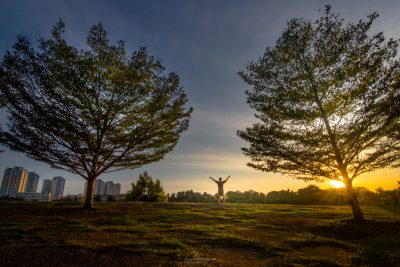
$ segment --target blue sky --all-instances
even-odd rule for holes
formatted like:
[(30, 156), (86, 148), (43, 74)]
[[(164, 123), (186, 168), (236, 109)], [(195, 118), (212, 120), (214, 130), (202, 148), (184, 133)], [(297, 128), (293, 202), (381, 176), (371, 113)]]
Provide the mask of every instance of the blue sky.
[[(247, 106), (244, 90), (249, 89), (236, 73), (245, 68), (246, 63), (261, 56), (267, 46), (273, 46), (288, 21), (295, 17), (314, 19), (320, 15), (318, 10), (329, 4), (348, 21), (357, 21), (376, 10), (380, 15), (373, 28), (373, 32), (383, 31), (386, 37), (400, 38), (399, 1), (253, 1), (220, 0), (216, 1), (151, 0), (147, 1), (88, 1), (80, 0), (23, 1), (1, 0), (0, 8), (0, 55), (10, 48), (19, 34), (27, 35), (33, 42), (38, 36), (48, 36), (52, 26), (60, 17), (66, 24), (65, 38), (75, 46), (83, 48), (88, 29), (91, 25), (102, 22), (108, 32), (111, 41), (124, 40), (129, 53), (145, 45), (150, 53), (159, 58), (168, 71), (177, 72), (189, 99), (189, 105), (194, 108), (189, 130), (183, 134), (176, 148), (161, 161), (136, 170), (127, 170), (103, 176), (102, 180), (111, 180), (122, 183), (122, 191), (128, 190), (131, 183), (146, 169), (153, 178), (160, 179), (167, 193), (190, 189), (195, 191), (215, 193), (216, 187), (207, 177), (232, 176), (225, 190), (254, 190), (266, 192), (273, 190), (304, 187), (306, 183), (276, 174), (258, 172), (246, 166), (247, 159), (242, 155), (240, 148), (246, 145), (236, 135), (236, 131), (250, 125), (255, 121), (252, 110)], [(78, 176), (59, 170), (51, 169), (45, 164), (28, 159), (23, 154), (6, 151), (0, 155), (0, 173), (7, 167), (21, 166), (40, 175), (39, 188), (44, 179), (59, 175), (66, 177), (65, 193), (79, 193), (83, 191), (84, 180)], [(367, 176), (359, 178), (360, 184), (375, 189), (381, 183), (387, 188), (394, 187), (400, 176), (400, 170), (382, 170), (374, 174), (379, 180)], [(0, 124), (5, 125), (6, 117), (3, 111), (0, 115)]]

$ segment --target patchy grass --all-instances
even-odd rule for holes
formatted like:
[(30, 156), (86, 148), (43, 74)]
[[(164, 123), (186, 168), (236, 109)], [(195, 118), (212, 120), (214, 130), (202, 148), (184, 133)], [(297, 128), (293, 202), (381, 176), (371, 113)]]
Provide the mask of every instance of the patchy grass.
[(359, 224), (351, 220), (351, 210), (347, 207), (244, 204), (224, 204), (150, 203), (102, 203), (97, 205), (95, 211), (86, 211), (73, 203), (55, 203), (13, 202), (1, 201), (0, 209), (0, 266), (188, 266), (193, 265), (202, 266), (396, 266), (400, 261), (400, 207), (362, 207), (367, 219), (365, 223)]

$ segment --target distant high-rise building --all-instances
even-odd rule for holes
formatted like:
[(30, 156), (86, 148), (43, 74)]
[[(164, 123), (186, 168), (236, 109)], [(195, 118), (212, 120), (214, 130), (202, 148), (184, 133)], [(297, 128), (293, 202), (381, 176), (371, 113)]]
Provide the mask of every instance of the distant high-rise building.
[(113, 184), (114, 185), (112, 181), (109, 181), (105, 183), (105, 195), (114, 195), (114, 188)]
[[(96, 179), (93, 190), (93, 195), (104, 195), (105, 187), (104, 181), (103, 181), (100, 179)], [(84, 191), (84, 195), (88, 194), (87, 193), (87, 188), (88, 184), (89, 183), (85, 182)]]
[(97, 195), (104, 195), (105, 191), (105, 185), (104, 181), (103, 181), (100, 179), (96, 179), (94, 194)]
[(27, 177), (28, 179), (28, 173), (24, 168), (20, 167), (16, 167), (12, 168), (7, 168), (4, 173), (3, 180), (0, 189), (0, 193), (4, 195), (10, 194), (11, 193), (24, 192), (26, 187)]
[(39, 179), (39, 175), (33, 172), (29, 172), (28, 175), (28, 177), (25, 192), (28, 192), (33, 193), (37, 191), (37, 188)]
[[(93, 195), (99, 195), (103, 196), (108, 195), (120, 195), (121, 186), (119, 183), (115, 184), (111, 181), (105, 182), (100, 179), (96, 179), (93, 190)], [(84, 191), (85, 196), (87, 193), (87, 182), (85, 182)]]
[(51, 193), (52, 185), (52, 180), (48, 179), (44, 179), (43, 182), (42, 189), (41, 193)]
[(117, 183), (113, 185), (113, 195), (120, 195), (121, 185), (120, 183)]
[(65, 183), (65, 179), (59, 176), (52, 178), (51, 191), (51, 196), (52, 200), (58, 200), (62, 198), (63, 196), (64, 187)]
[(8, 187), (10, 182), (11, 176), (12, 168), (6, 168), (4, 172), (2, 183), (0, 189), (0, 193), (5, 194), (8, 192)]

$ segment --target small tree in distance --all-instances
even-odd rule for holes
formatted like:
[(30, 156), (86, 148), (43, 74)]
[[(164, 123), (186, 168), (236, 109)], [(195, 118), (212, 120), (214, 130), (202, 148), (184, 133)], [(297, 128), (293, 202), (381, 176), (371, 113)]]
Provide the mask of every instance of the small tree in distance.
[(159, 180), (157, 179), (154, 181), (145, 171), (142, 175), (141, 173), (136, 183), (134, 182), (131, 184), (133, 189), (129, 191), (125, 199), (129, 201), (152, 202), (164, 202), (167, 200), (167, 196), (166, 196)]
[(326, 6), (325, 14), (315, 22), (302, 19), (292, 19), (273, 48), (269, 47), (258, 61), (249, 63), (247, 71), (239, 72), (244, 81), (254, 88), (247, 92), (249, 105), (257, 111), (256, 117), (261, 121), (243, 131), (238, 131), (238, 135), (251, 145), (247, 148), (243, 148), (244, 154), (253, 160), (248, 165), (258, 170), (287, 174), (299, 179), (321, 181), (327, 179), (343, 181), (349, 197), (354, 219), (361, 221), (363, 216), (357, 197), (352, 184), (355, 178), (364, 173), (387, 167), (398, 167), (400, 163), (399, 87), (400, 67), (397, 55), (398, 41), (391, 39), (386, 42), (382, 32), (372, 36), (367, 34), (377, 14), (370, 15), (368, 21), (361, 21), (345, 25), (339, 15), (331, 13), (331, 6)]
[(87, 39), (88, 50), (79, 50), (70, 45), (63, 38), (64, 25), (61, 21), (53, 28), (51, 39), (41, 39), (36, 50), (25, 37), (19, 37), (12, 50), (6, 53), (0, 67), (0, 97), (9, 116), (8, 130), (4, 130), (2, 134), (4, 144), (13, 150), (22, 152), (34, 159), (48, 163), (53, 167), (75, 173), (86, 179), (88, 183), (85, 207), (89, 209), (93, 207), (93, 189), (96, 178), (105, 173), (128, 168), (137, 168), (145, 164), (161, 160), (165, 154), (173, 150), (182, 132), (188, 129), (189, 120), (192, 109), (184, 107), (188, 99), (181, 87), (178, 75), (174, 73), (164, 74), (164, 67), (143, 48), (133, 53), (129, 58), (126, 54), (124, 44), (121, 40), (117, 45), (110, 45), (106, 32), (101, 24), (91, 27)]

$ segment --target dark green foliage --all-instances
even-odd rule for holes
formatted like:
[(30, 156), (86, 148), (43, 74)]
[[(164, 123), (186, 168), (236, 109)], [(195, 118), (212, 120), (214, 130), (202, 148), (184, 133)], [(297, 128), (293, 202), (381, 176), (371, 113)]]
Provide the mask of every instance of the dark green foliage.
[(88, 181), (88, 193), (86, 205), (91, 207), (94, 180), (103, 173), (129, 168), (137, 168), (143, 165), (160, 160), (175, 147), (180, 136), (188, 127), (191, 108), (185, 108), (187, 98), (180, 84), (178, 75), (174, 73), (164, 74), (164, 68), (158, 60), (148, 54), (145, 48), (141, 48), (130, 56), (126, 55), (124, 43), (120, 41), (117, 45), (110, 44), (106, 32), (101, 24), (91, 27), (86, 41), (88, 50), (80, 50), (68, 44), (62, 36), (64, 25), (61, 21), (53, 29), (51, 39), (41, 39), (37, 48), (33, 47), (27, 38), (19, 36), (12, 50), (6, 53), (0, 67), (0, 96), (4, 103), (9, 119), (8, 130), (2, 132), (5, 145), (11, 149), (25, 153), (31, 158), (45, 162), (56, 168), (63, 169), (79, 175)]
[(217, 202), (215, 196), (212, 195), (205, 192), (203, 193), (197, 192), (193, 192), (193, 190), (186, 190), (188, 191), (183, 191), (175, 193), (172, 193), (172, 194), (168, 196), (168, 202), (183, 202), (202, 203), (213, 203)]
[[(314, 185), (307, 186), (309, 187), (299, 189), (295, 192), (290, 190), (272, 191), (265, 195), (254, 191), (238, 192), (227, 192), (228, 199), (227, 202), (234, 203), (259, 203), (282, 204), (309, 205), (349, 205), (349, 199), (344, 188), (338, 188), (322, 189)], [(355, 190), (361, 205), (375, 205), (400, 206), (400, 188), (391, 190), (377, 189), (375, 193), (363, 187), (356, 187)]]
[(287, 190), (276, 191), (272, 191), (270, 192), (266, 195), (268, 203), (279, 204), (277, 203), (284, 204), (292, 204), (296, 202), (297, 200), (297, 193), (292, 190), (287, 189)]
[(399, 188), (391, 190), (385, 190), (381, 188), (377, 188), (376, 192), (372, 192), (365, 188), (356, 188), (357, 194), (359, 195), (360, 201), (362, 204), (377, 205), (398, 206), (400, 205), (400, 186)]
[(309, 187), (299, 189), (295, 192), (290, 190), (272, 191), (265, 195), (254, 191), (238, 192), (228, 192), (227, 195), (229, 195), (228, 202), (235, 203), (260, 203), (283, 204), (297, 204), (304, 205), (310, 204), (317, 205), (315, 204), (332, 205), (341, 205), (348, 204), (348, 199), (343, 195), (345, 194), (344, 189), (321, 189), (314, 185), (307, 186)]
[(226, 193), (227, 202), (232, 203), (266, 203), (266, 195), (263, 193), (261, 193), (251, 190), (243, 192), (237, 191), (230, 191)]
[(140, 175), (136, 183), (134, 182), (131, 184), (133, 189), (129, 191), (126, 197), (126, 200), (130, 201), (153, 202), (163, 202), (167, 201), (167, 197), (164, 192), (159, 180), (157, 178), (155, 181), (145, 172)]
[[(237, 191), (228, 191), (226, 194), (226, 203), (238, 203), (281, 204), (304, 205), (347, 205), (350, 203), (345, 188), (334, 188), (322, 189), (314, 185), (310, 185), (307, 187), (298, 189), (297, 191), (289, 190), (271, 191), (266, 194), (251, 190), (243, 192)], [(400, 206), (400, 188), (391, 190), (378, 189), (374, 192), (362, 187), (356, 187), (354, 190), (358, 197), (360, 204), (365, 205), (373, 205)], [(180, 202), (203, 203), (213, 203), (217, 202), (215, 197), (210, 194), (205, 193), (193, 192), (193, 190), (188, 190), (175, 193), (168, 195), (168, 202)]]
[(311, 204), (315, 203), (315, 200), (321, 200), (323, 197), (325, 192), (318, 187), (314, 185), (310, 185), (310, 186), (298, 190), (297, 193), (298, 202), (302, 204)]
[(397, 55), (398, 41), (391, 39), (386, 42), (382, 32), (371, 36), (368, 32), (378, 15), (374, 13), (366, 20), (347, 24), (327, 6), (325, 15), (314, 22), (303, 19), (292, 19), (274, 47), (268, 47), (260, 59), (249, 64), (246, 71), (238, 73), (253, 89), (246, 92), (249, 105), (257, 111), (256, 117), (261, 121), (237, 134), (251, 145), (243, 150), (245, 155), (251, 158), (250, 166), (262, 171), (277, 172), (305, 180), (343, 179), (350, 197), (355, 217), (362, 220), (362, 216), (352, 185), (353, 180), (361, 174), (385, 167), (397, 167), (400, 163), (400, 123), (399, 87), (400, 67)]
[(0, 200), (5, 201), (24, 201), (24, 199), (22, 198), (12, 197), (6, 196), (2, 196), (1, 198), (0, 196)]
[(107, 202), (115, 202), (116, 200), (114, 196), (110, 195), (108, 195), (107, 198)]

